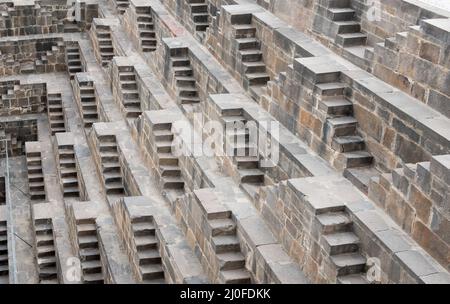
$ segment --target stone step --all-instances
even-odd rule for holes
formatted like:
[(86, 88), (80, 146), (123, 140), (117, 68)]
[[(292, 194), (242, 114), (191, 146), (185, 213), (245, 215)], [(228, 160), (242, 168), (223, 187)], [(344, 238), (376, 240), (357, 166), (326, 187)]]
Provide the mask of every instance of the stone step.
[(49, 279), (53, 279), (57, 278), (57, 270), (56, 266), (52, 266), (54, 267), (46, 267), (39, 269), (39, 278), (44, 280)]
[(241, 269), (245, 267), (245, 257), (239, 252), (226, 252), (228, 253), (223, 253), (217, 254), (217, 257), (219, 261), (219, 268), (221, 271), (228, 270), (232, 270)]
[(349, 254), (342, 254), (331, 256), (331, 260), (335, 266), (337, 270), (338, 276), (342, 276), (360, 273), (364, 271), (366, 263), (366, 259), (361, 254), (357, 253), (353, 253)]
[(85, 273), (87, 274), (83, 274), (83, 281), (88, 284), (102, 284), (104, 281), (103, 274), (101, 273)]
[(55, 249), (54, 245), (44, 245), (42, 246), (37, 246), (36, 249), (38, 258), (39, 257), (54, 256), (55, 254)]
[(317, 219), (320, 226), (322, 234), (330, 234), (340, 232), (349, 232), (352, 227), (352, 222), (349, 217), (345, 212), (330, 212), (317, 215)]
[(251, 277), (249, 272), (245, 269), (238, 269), (234, 270), (229, 270), (221, 271), (220, 274), (222, 279), (224, 283), (229, 284), (250, 284), (251, 282)]
[(172, 177), (180, 176), (181, 174), (181, 170), (179, 166), (160, 166), (161, 176), (169, 177), (173, 176)]
[(346, 85), (342, 83), (320, 83), (315, 86), (315, 90), (319, 95), (326, 96), (340, 96), (344, 95), (344, 91), (346, 87)]
[(190, 66), (190, 61), (188, 57), (172, 57), (171, 59), (172, 63), (172, 67), (179, 67), (184, 66), (182, 67)]
[(237, 24), (233, 25), (234, 34), (236, 39), (245, 38), (254, 38), (256, 34), (256, 28), (253, 26), (249, 24)]
[(176, 84), (178, 86), (185, 87), (183, 86), (194, 87), (194, 89), (196, 84), (196, 80), (194, 77), (190, 76), (175, 76)]
[(258, 49), (260, 48), (260, 44), (258, 40), (256, 38), (252, 37), (248, 38), (242, 38), (236, 39), (237, 47), (238, 45), (238, 50), (254, 49)]
[(140, 266), (140, 269), (143, 280), (148, 280), (159, 279), (164, 278), (164, 272), (161, 264), (145, 264)]
[(264, 179), (265, 175), (264, 174), (261, 170), (257, 169), (241, 169), (237, 171), (239, 171), (240, 179), (241, 183), (264, 183)]
[(319, 0), (319, 4), (325, 7), (338, 8), (347, 8), (351, 6), (351, 4), (350, 0)]
[(164, 176), (166, 177), (162, 177), (162, 185), (164, 189), (183, 189), (184, 187), (184, 183), (183, 179), (179, 176), (178, 177), (174, 177), (170, 176), (171, 177)]
[(97, 232), (96, 229), (97, 229), (95, 224), (90, 224), (92, 223), (87, 224), (77, 224), (77, 235), (80, 236), (86, 236), (91, 235), (96, 236)]
[(345, 47), (364, 45), (365, 45), (367, 40), (367, 35), (359, 32), (360, 33), (358, 33), (337, 34), (335, 42), (339, 45)]
[(173, 72), (176, 77), (179, 76), (191, 76), (193, 75), (193, 71), (191, 67), (189, 66), (181, 66), (177, 67), (172, 67)]
[(174, 154), (168, 153), (158, 153), (158, 159), (159, 165), (176, 166), (178, 166), (178, 158), (173, 155)]
[(153, 134), (155, 138), (155, 141), (172, 141), (174, 137), (173, 133), (169, 130), (153, 130)]
[(353, 113), (353, 106), (352, 102), (344, 98), (340, 97), (335, 97), (328, 99), (324, 99), (319, 102), (319, 109), (323, 110), (326, 114), (334, 116), (351, 116)]
[(243, 50), (239, 51), (238, 55), (241, 61), (244, 62), (262, 62), (262, 58), (263, 54), (259, 49), (245, 49), (247, 50)]
[(360, 23), (352, 20), (350, 21), (336, 21), (335, 23), (338, 27), (338, 34), (356, 33), (360, 33), (361, 29), (361, 27)]
[(248, 62), (244, 62), (242, 63), (244, 70), (243, 72), (246, 74), (249, 73), (264, 73), (266, 70), (266, 66), (264, 62), (260, 61), (252, 61)]
[(380, 175), (380, 172), (374, 168), (370, 167), (368, 168), (348, 168), (344, 170), (344, 177), (351, 181), (353, 185), (357, 187), (360, 191), (366, 194), (368, 194), (368, 190), (369, 184), (371, 179)]
[(221, 235), (234, 235), (236, 232), (236, 225), (234, 221), (230, 218), (220, 218), (218, 219), (212, 219), (208, 221), (209, 225), (211, 229), (211, 234), (213, 237)]
[(38, 264), (40, 268), (56, 266), (56, 257), (54, 256), (46, 256), (48, 257), (43, 257), (37, 258), (37, 264)]
[(344, 158), (344, 163), (346, 164), (346, 168), (351, 168), (369, 166), (371, 165), (373, 161), (373, 157), (369, 152), (365, 151), (356, 151), (352, 152), (347, 152), (342, 154)]
[(331, 234), (323, 235), (323, 245), (325, 249), (330, 255), (334, 255), (346, 253), (350, 253), (358, 251), (359, 247), (359, 238), (352, 232), (342, 232), (336, 233)]
[(79, 247), (82, 248), (98, 248), (98, 240), (96, 235), (82, 235), (84, 236), (79, 236), (78, 239)]
[(331, 118), (327, 119), (327, 124), (332, 131), (334, 136), (345, 136), (354, 135), (356, 131), (357, 123), (358, 123), (356, 119), (354, 117), (350, 116), (345, 116), (341, 117)]
[(259, 158), (256, 156), (236, 156), (234, 159), (237, 164), (237, 168), (240, 169), (255, 169), (259, 168)]
[(367, 284), (369, 283), (366, 278), (366, 275), (364, 274), (350, 274), (352, 275), (341, 276), (337, 277), (337, 283), (340, 284)]
[(200, 12), (202, 13), (192, 13), (192, 18), (195, 24), (196, 23), (198, 22), (203, 23), (207, 23), (208, 21), (208, 13), (204, 12)]
[(154, 235), (155, 235), (155, 227), (152, 222), (136, 222), (138, 223), (133, 223), (132, 226), (133, 233), (135, 236)]
[(139, 265), (156, 264), (161, 263), (161, 257), (158, 250), (156, 249), (150, 249), (146, 250), (140, 251), (138, 253), (139, 262)]
[(100, 260), (98, 259), (96, 260), (91, 260), (81, 261), (81, 266), (83, 273), (83, 274), (90, 273), (100, 273), (102, 270), (102, 265)]
[(238, 238), (235, 236), (223, 235), (219, 235), (221, 236), (216, 236), (212, 238), (212, 247), (214, 251), (218, 254), (228, 252), (239, 252), (240, 250), (240, 244)]
[(363, 138), (359, 136), (338, 136), (340, 137), (335, 137), (333, 138), (332, 145), (333, 149), (339, 152), (347, 152), (360, 151), (365, 149), (365, 142)]
[(269, 80), (270, 82), (270, 76), (266, 73), (248, 73), (245, 75), (247, 79), (250, 86), (255, 85), (265, 85)]
[(43, 235), (36, 235), (36, 245), (39, 246), (49, 246), (54, 244), (53, 235), (51, 234), (47, 234)]
[(83, 248), (81, 249), (80, 250), (80, 255), (81, 259), (86, 261), (99, 260), (100, 258), (100, 252), (98, 248)]
[(158, 244), (156, 237), (157, 236), (151, 235), (139, 235), (134, 237), (135, 241), (135, 244), (138, 251), (143, 251), (157, 248), (157, 244)]
[(202, 31), (204, 32), (209, 27), (209, 23), (207, 22), (196, 22), (195, 25), (195, 30), (198, 31)]
[(205, 3), (190, 3), (191, 11), (193, 13), (206, 13), (208, 9), (208, 5)]
[(335, 21), (348, 21), (353, 19), (355, 15), (355, 10), (354, 10), (350, 8), (328, 8), (327, 12), (327, 16), (330, 20)]

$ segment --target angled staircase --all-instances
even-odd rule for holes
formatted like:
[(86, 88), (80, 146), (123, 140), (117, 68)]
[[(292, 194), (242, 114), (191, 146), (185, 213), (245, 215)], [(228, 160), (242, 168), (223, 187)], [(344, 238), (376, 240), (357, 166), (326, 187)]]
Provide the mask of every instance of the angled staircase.
[(41, 152), (37, 151), (26, 151), (27, 169), (29, 189), (29, 193), (32, 200), (45, 200), (46, 196), (45, 189), (44, 178), (42, 169)]
[(231, 216), (231, 212), (226, 213), (208, 214), (208, 224), (210, 228), (212, 247), (216, 255), (220, 265), (219, 274), (219, 278), (222, 283), (229, 284), (251, 284), (251, 276), (249, 272), (245, 267), (245, 257), (242, 253), (236, 230), (236, 225)]
[(193, 20), (195, 32), (201, 36), (204, 36), (206, 31), (209, 26), (208, 1), (204, 0), (188, 0), (188, 4), (190, 7), (192, 22)]
[(370, 166), (374, 160), (370, 153), (365, 150), (365, 140), (358, 134), (357, 129), (358, 122), (353, 115), (353, 104), (344, 96), (345, 84), (337, 82), (336, 83), (324, 83), (316, 84), (317, 89), (321, 94), (318, 106), (320, 110), (326, 115), (326, 120), (324, 128), (324, 137), (326, 141), (333, 149), (339, 153), (338, 159), (339, 167), (344, 169), (349, 168), (364, 167)]
[(259, 156), (257, 145), (257, 140), (250, 139), (250, 133), (249, 129), (245, 127), (247, 121), (243, 115), (242, 109), (230, 109), (222, 112), (222, 118), (225, 124), (225, 128), (227, 144), (227, 154), (232, 156), (233, 160), (238, 172), (241, 185), (247, 185), (247, 188), (252, 188), (264, 185), (265, 177), (264, 172), (260, 169)]
[(335, 44), (343, 48), (343, 56), (362, 67), (367, 65), (365, 58), (370, 55), (367, 53), (373, 52), (373, 48), (366, 46), (368, 36), (361, 31), (361, 25), (356, 16), (356, 12), (351, 5), (351, 0), (321, 0), (326, 9), (326, 18), (331, 19)]
[(179, 161), (177, 157), (172, 154), (172, 144), (174, 137), (171, 130), (173, 124), (169, 123), (161, 123), (159, 124), (154, 124), (153, 129), (154, 143), (155, 143), (158, 162), (159, 172), (161, 179), (162, 188), (165, 190), (171, 190), (180, 191), (184, 190), (184, 182), (181, 175), (181, 170), (179, 166)]
[(78, 180), (78, 174), (76, 164), (74, 146), (72, 145), (58, 145), (58, 154), (60, 173), (60, 181), (63, 194), (64, 197), (79, 197), (80, 195)]
[(52, 224), (51, 219), (38, 219), (34, 221), (35, 236), (36, 246), (36, 255), (39, 278), (39, 283), (58, 283), (58, 277), (57, 264), (54, 241), (53, 232), (53, 228)]
[(140, 42), (140, 47), (143, 52), (151, 52), (155, 51), (157, 46), (157, 42), (152, 15), (150, 7), (140, 7), (136, 8), (137, 20), (137, 24)]
[(81, 113), (83, 122), (85, 128), (91, 128), (92, 124), (98, 121), (98, 112), (95, 93), (94, 85), (93, 81), (88, 81), (84, 82), (79, 82), (79, 92), (81, 104)]
[(175, 83), (175, 88), (178, 101), (186, 113), (195, 112), (197, 107), (200, 102), (199, 92), (198, 91), (193, 69), (191, 65), (190, 60), (187, 53), (187, 48), (180, 52), (176, 52), (171, 58), (171, 62)]
[(47, 104), (48, 117), (51, 131), (52, 135), (58, 132), (66, 132), (62, 102), (61, 93), (57, 93), (55, 94), (47, 94), (47, 100), (48, 106)]
[(9, 271), (8, 252), (8, 248), (7, 227), (7, 222), (5, 221), (0, 221), (0, 284), (8, 284), (9, 282)]
[(366, 259), (359, 251), (359, 245), (360, 241), (358, 237), (353, 231), (353, 224), (350, 218), (345, 211), (345, 207), (334, 210), (319, 210), (316, 218), (320, 226), (322, 235), (321, 239), (322, 245), (329, 255), (337, 275), (337, 283), (344, 284), (367, 284), (366, 275)]
[(119, 156), (116, 139), (114, 135), (103, 135), (98, 137), (99, 143), (99, 155), (101, 160), (102, 172), (102, 177), (105, 188), (106, 194), (123, 194), (124, 192), (121, 169), (119, 162)]
[(66, 44), (66, 59), (67, 69), (70, 76), (70, 79), (73, 79), (75, 74), (79, 72), (82, 72), (83, 70), (81, 59), (80, 49), (78, 43), (73, 43), (75, 44)]
[(142, 114), (140, 98), (136, 80), (136, 77), (133, 66), (119, 66), (119, 77), (120, 87), (122, 95), (122, 108), (127, 118), (135, 118)]
[(86, 284), (104, 284), (102, 263), (101, 260), (96, 227), (95, 220), (91, 219), (83, 219), (81, 220), (77, 220), (76, 224), (79, 253), (82, 271), (82, 281)]
[(102, 67), (108, 66), (114, 56), (114, 50), (111, 35), (110, 26), (100, 25), (97, 24), (95, 27), (95, 35), (97, 40), (98, 46), (98, 56), (101, 62)]
[(165, 283), (164, 272), (162, 266), (162, 262), (158, 247), (158, 244), (153, 217), (149, 216), (144, 216), (132, 219), (131, 227), (133, 232), (135, 246), (138, 257), (140, 281), (144, 283)]
[(256, 27), (250, 24), (233, 24), (233, 33), (236, 43), (238, 58), (237, 58), (241, 65), (241, 71), (243, 75), (243, 82), (244, 88), (250, 92), (253, 98), (259, 100), (259, 96), (263, 94), (263, 90), (270, 78), (269, 74), (266, 71), (266, 66), (263, 59), (263, 54), (261, 50), (260, 43), (256, 36)]

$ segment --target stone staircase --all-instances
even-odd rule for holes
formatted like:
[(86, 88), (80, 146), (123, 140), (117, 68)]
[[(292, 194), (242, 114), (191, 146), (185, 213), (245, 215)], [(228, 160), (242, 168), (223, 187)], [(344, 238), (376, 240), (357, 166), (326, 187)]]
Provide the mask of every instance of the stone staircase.
[(181, 171), (178, 158), (172, 154), (172, 144), (174, 137), (171, 130), (173, 124), (169, 123), (161, 123), (159, 124), (154, 124), (152, 129), (155, 143), (157, 156), (162, 188), (167, 191), (168, 190), (180, 191), (184, 190), (184, 182), (181, 175)]
[(263, 54), (260, 47), (260, 43), (256, 36), (256, 27), (250, 24), (233, 24), (233, 34), (236, 42), (237, 52), (237, 59), (241, 64), (242, 72), (244, 76), (243, 83), (244, 88), (249, 91), (254, 99), (259, 100), (259, 96), (263, 93), (263, 89), (266, 85), (270, 78), (266, 71), (266, 66), (263, 60)]
[(91, 128), (92, 124), (98, 121), (98, 113), (95, 92), (94, 85), (93, 81), (87, 81), (85, 82), (79, 82), (79, 93), (81, 104), (81, 114), (85, 128)]
[(129, 0), (114, 0), (115, 4), (115, 6), (119, 14), (124, 14), (130, 3), (129, 4)]
[(203, 37), (206, 31), (209, 26), (208, 2), (205, 0), (188, 0), (188, 3), (190, 7), (192, 21), (193, 21), (196, 34), (198, 34)]
[(5, 221), (0, 221), (0, 284), (8, 284), (9, 282), (9, 272), (8, 251), (7, 227), (7, 222)]
[(110, 27), (108, 26), (102, 25), (98, 25), (97, 23), (95, 30), (95, 35), (97, 40), (98, 46), (97, 46), (99, 54), (99, 58), (101, 61), (101, 65), (105, 67), (106, 66), (108, 66), (114, 56), (114, 50), (111, 36)]
[(140, 280), (144, 283), (165, 283), (164, 272), (162, 266), (162, 262), (158, 247), (158, 243), (153, 217), (149, 216), (144, 216), (132, 219), (131, 227), (133, 232), (134, 240), (134, 245), (135, 245), (138, 258), (139, 272)]
[(157, 42), (152, 15), (150, 7), (138, 7), (136, 9), (137, 19), (137, 23), (141, 49), (144, 52), (151, 52), (155, 51), (157, 46)]
[(176, 53), (171, 56), (171, 62), (175, 83), (175, 88), (178, 102), (186, 113), (195, 112), (198, 104), (200, 103), (200, 99), (195, 77), (194, 76), (194, 72), (192, 67), (188, 56), (187, 49), (183, 49), (182, 51)]
[(106, 194), (123, 194), (124, 192), (121, 169), (119, 162), (119, 156), (116, 139), (114, 135), (103, 135), (98, 137), (99, 143), (99, 154), (101, 162), (103, 183), (104, 183)]
[(326, 251), (330, 256), (330, 260), (336, 272), (337, 278), (337, 283), (344, 284), (366, 284), (368, 283), (365, 277), (366, 265), (366, 258), (359, 253), (359, 245), (360, 241), (358, 237), (353, 231), (353, 224), (350, 218), (347, 214), (344, 207), (338, 208), (327, 208), (322, 210), (318, 210), (316, 218), (320, 225), (322, 236), (322, 245)]
[(36, 247), (37, 269), (38, 267), (39, 281), (41, 283), (58, 283), (58, 277), (57, 264), (54, 240), (52, 223), (51, 219), (35, 219), (34, 222)]
[(76, 22), (77, 21), (70, 22), (72, 21), (65, 20), (63, 21), (64, 31), (62, 32), (67, 33), (76, 33), (81, 31), (81, 30), (78, 26)]
[(345, 85), (342, 83), (320, 83), (315, 86), (321, 94), (318, 106), (320, 111), (326, 116), (326, 120), (324, 128), (324, 137), (326, 141), (333, 149), (339, 153), (338, 158), (340, 165), (343, 169), (350, 168), (370, 166), (374, 158), (365, 149), (365, 140), (358, 134), (357, 129), (358, 122), (353, 115), (353, 104), (344, 96)]
[(46, 196), (45, 189), (44, 178), (42, 168), (41, 151), (26, 151), (27, 170), (28, 178), (29, 192), (31, 200), (45, 200)]
[(60, 178), (61, 188), (64, 197), (80, 197), (77, 168), (76, 164), (74, 146), (72, 145), (58, 145), (58, 154), (60, 173)]
[(251, 187), (255, 188), (264, 185), (265, 177), (264, 172), (260, 169), (259, 156), (257, 145), (257, 138), (253, 139), (250, 139), (250, 130), (244, 126), (248, 122), (243, 115), (242, 109), (230, 109), (222, 111), (222, 118), (225, 123), (226, 137), (228, 145), (227, 154), (232, 156), (239, 175), (239, 181), (242, 185), (246, 185), (248, 189)]
[(54, 94), (47, 94), (47, 100), (48, 106), (47, 104), (48, 117), (51, 131), (52, 135), (58, 132), (66, 132), (62, 102), (61, 93), (56, 93)]
[(120, 86), (122, 94), (122, 106), (124, 111), (127, 118), (135, 118), (142, 114), (141, 105), (139, 93), (136, 80), (136, 77), (133, 66), (119, 66), (119, 78)]
[(67, 69), (70, 76), (70, 80), (74, 78), (75, 73), (82, 72), (83, 70), (80, 51), (78, 43), (74, 43), (76, 44), (67, 44), (66, 47), (66, 59)]
[(82, 271), (82, 281), (86, 284), (103, 284), (104, 282), (103, 272), (101, 260), (95, 220), (91, 219), (80, 219), (76, 221), (77, 238), (78, 242), (79, 254)]
[(212, 246), (220, 265), (219, 276), (220, 281), (227, 284), (251, 284), (251, 275), (245, 267), (245, 256), (241, 253), (240, 245), (236, 230), (236, 225), (231, 216), (231, 212), (227, 213), (208, 214), (208, 224), (210, 228)]
[(343, 56), (351, 60), (359, 60), (364, 66), (365, 64), (364, 60), (373, 49), (366, 46), (367, 40), (367, 35), (361, 31), (361, 25), (355, 14), (357, 14), (351, 5), (351, 0), (321, 0), (322, 4), (326, 7), (326, 17), (332, 21), (333, 35), (335, 35), (334, 41), (338, 46), (344, 48)]

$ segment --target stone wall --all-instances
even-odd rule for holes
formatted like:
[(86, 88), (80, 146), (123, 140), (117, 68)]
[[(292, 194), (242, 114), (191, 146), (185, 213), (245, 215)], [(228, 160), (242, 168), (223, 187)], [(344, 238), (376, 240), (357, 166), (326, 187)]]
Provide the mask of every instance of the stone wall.
[(66, 67), (65, 60), (65, 48), (62, 38), (35, 38), (31, 39), (12, 39), (2, 40), (0, 43), (0, 75), (13, 75), (18, 74), (41, 73), (58, 72), (65, 71)]
[(383, 43), (376, 45), (374, 51), (373, 74), (383, 80), (393, 85), (446, 116), (450, 118), (450, 60), (449, 43), (445, 38), (450, 32), (450, 19), (430, 19), (421, 21), (420, 26), (410, 28), (403, 33), (399, 33), (393, 39), (388, 39)]
[(44, 112), (47, 107), (46, 103), (47, 93), (47, 88), (46, 83), (38, 84), (20, 84), (20, 81), (13, 81), (0, 82), (0, 93), (1, 97), (0, 102), (0, 116), (5, 116), (25, 114), (38, 113)]
[(28, 35), (56, 33), (61, 33), (65, 32), (65, 25), (76, 21), (76, 25), (79, 30), (89, 29), (90, 24), (93, 18), (97, 17), (98, 9), (98, 4), (82, 2), (77, 2), (76, 8), (65, 4), (57, 3), (48, 3), (40, 1), (27, 1), (15, 3), (11, 2), (3, 2), (0, 7), (0, 11), (2, 15), (0, 18), (0, 37)]
[(369, 197), (388, 213), (404, 230), (448, 270), (450, 266), (450, 237), (448, 228), (450, 224), (450, 197), (449, 174), (450, 170), (449, 155), (433, 156), (430, 162), (422, 162), (415, 164), (407, 164), (400, 168), (396, 169), (390, 174), (384, 174), (377, 178), (373, 178), (369, 186)]
[[(447, 276), (445, 269), (435, 262), (429, 261), (426, 253), (413, 245), (413, 241), (403, 232), (396, 229), (393, 222), (371, 206), (360, 193), (352, 190), (350, 184), (341, 177), (320, 176), (301, 179), (292, 179), (275, 187), (267, 187), (261, 188), (259, 201), (256, 205), (274, 234), (282, 240), (283, 247), (301, 266), (305, 274), (315, 283), (336, 282), (337, 278), (332, 258), (327, 248), (325, 224), (323, 217), (328, 212), (339, 212), (347, 214), (352, 224), (351, 230), (359, 238), (360, 252), (366, 259), (377, 258), (378, 268), (373, 270), (377, 275), (377, 281), (383, 283), (425, 283), (438, 282)], [(326, 184), (328, 194), (333, 192), (346, 194), (340, 199), (329, 199), (319, 193)], [(420, 269), (419, 264), (426, 267)]]

